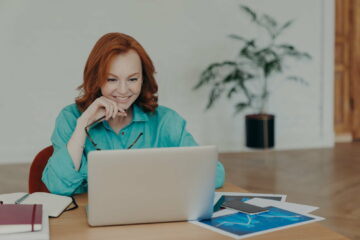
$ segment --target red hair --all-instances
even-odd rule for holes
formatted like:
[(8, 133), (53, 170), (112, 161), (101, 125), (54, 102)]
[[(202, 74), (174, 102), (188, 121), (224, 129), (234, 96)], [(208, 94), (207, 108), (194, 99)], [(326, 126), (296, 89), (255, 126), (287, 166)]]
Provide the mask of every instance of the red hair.
[(155, 69), (151, 59), (142, 46), (132, 37), (122, 33), (108, 33), (101, 37), (94, 46), (87, 60), (84, 71), (83, 82), (78, 88), (81, 92), (75, 101), (80, 112), (84, 112), (91, 103), (97, 98), (101, 96), (101, 87), (107, 82), (107, 71), (110, 61), (113, 56), (123, 53), (125, 53), (131, 49), (136, 51), (140, 58), (141, 59), (142, 67), (143, 80), (141, 92), (136, 102), (145, 112), (154, 112), (158, 105), (158, 98), (156, 94), (158, 90), (158, 86), (154, 77)]

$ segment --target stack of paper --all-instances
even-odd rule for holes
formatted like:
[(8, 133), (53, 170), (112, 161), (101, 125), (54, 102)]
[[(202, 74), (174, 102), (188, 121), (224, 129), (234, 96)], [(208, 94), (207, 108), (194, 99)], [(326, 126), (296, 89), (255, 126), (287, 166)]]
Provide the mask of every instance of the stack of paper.
[(49, 216), (53, 217), (57, 217), (71, 204), (72, 200), (70, 197), (63, 196), (47, 193), (39, 192), (30, 194), (23, 192), (16, 193), (0, 194), (0, 201), (6, 204), (41, 204), (43, 207), (42, 223), (42, 227), (40, 231), (30, 232), (0, 234), (0, 240), (6, 239), (7, 240), (49, 240)]
[(37, 192), (30, 194), (24, 192), (20, 192), (16, 193), (0, 194), (0, 200), (5, 204), (15, 204), (13, 203), (22, 204), (42, 204), (44, 209), (50, 217), (58, 217), (72, 202), (72, 198), (70, 197), (53, 194), (49, 193), (41, 192)]
[(256, 214), (247, 214), (231, 209), (226, 209), (220, 210), (214, 213), (212, 218), (199, 221), (193, 221), (192, 223), (237, 239), (240, 239), (256, 235), (287, 228), (313, 222), (319, 221), (325, 219), (311, 214), (310, 213), (319, 207), (286, 202), (286, 195), (243, 193), (216, 193), (214, 202), (214, 206), (223, 195), (225, 197), (225, 201), (234, 199), (253, 205), (267, 209), (267, 211)]
[(23, 205), (15, 204), (0, 204), (0, 234), (4, 234), (24, 232), (32, 232), (41, 230), (42, 226), (42, 205), (32, 204)]
[(42, 222), (42, 228), (40, 231), (32, 232), (17, 233), (5, 234), (0, 234), (0, 239), (13, 240), (48, 240), (49, 238), (49, 218), (47, 214), (43, 211)]

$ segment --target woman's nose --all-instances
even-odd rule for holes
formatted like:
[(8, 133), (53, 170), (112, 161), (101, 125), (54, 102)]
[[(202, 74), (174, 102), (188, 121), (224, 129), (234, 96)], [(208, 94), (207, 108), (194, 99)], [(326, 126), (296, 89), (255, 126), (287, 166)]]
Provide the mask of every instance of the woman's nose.
[(119, 93), (126, 93), (128, 92), (128, 88), (127, 83), (126, 81), (119, 81), (119, 85), (118, 85), (117, 89)]

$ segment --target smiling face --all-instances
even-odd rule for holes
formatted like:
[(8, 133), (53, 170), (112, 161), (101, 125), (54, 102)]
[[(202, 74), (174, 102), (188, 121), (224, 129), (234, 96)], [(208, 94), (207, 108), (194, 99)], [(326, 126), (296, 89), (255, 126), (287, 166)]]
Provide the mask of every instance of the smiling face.
[(107, 73), (107, 80), (105, 84), (101, 87), (101, 92), (104, 97), (111, 99), (117, 102), (119, 107), (123, 109), (128, 109), (136, 100), (141, 92), (142, 84), (143, 80), (141, 59), (135, 50), (130, 50), (125, 53), (122, 53), (115, 56), (110, 61)]

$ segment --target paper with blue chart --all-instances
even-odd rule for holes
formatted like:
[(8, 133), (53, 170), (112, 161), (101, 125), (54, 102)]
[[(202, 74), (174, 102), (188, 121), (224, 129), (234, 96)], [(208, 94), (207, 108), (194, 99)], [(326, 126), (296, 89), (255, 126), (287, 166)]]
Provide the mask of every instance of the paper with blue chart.
[[(232, 193), (231, 196), (245, 197), (241, 201), (252, 203), (252, 204), (267, 208), (269, 211), (262, 213), (251, 215), (228, 209), (221, 210), (213, 214), (213, 218), (204, 220), (191, 222), (192, 223), (234, 238), (236, 239), (240, 239), (269, 232), (318, 221), (323, 220), (323, 218), (303, 212), (299, 212), (299, 209), (309, 210), (311, 206), (304, 205), (302, 209), (300, 204), (292, 204), (286, 203), (284, 195), (276, 201), (268, 199), (275, 199), (273, 197), (279, 197), (279, 195), (275, 196), (270, 194), (246, 194), (238, 193), (236, 194)], [(218, 193), (215, 198), (220, 198), (223, 193)], [(276, 206), (267, 205), (267, 204), (277, 202)], [(227, 192), (223, 194), (226, 196)], [(262, 199), (258, 197), (264, 197)]]

